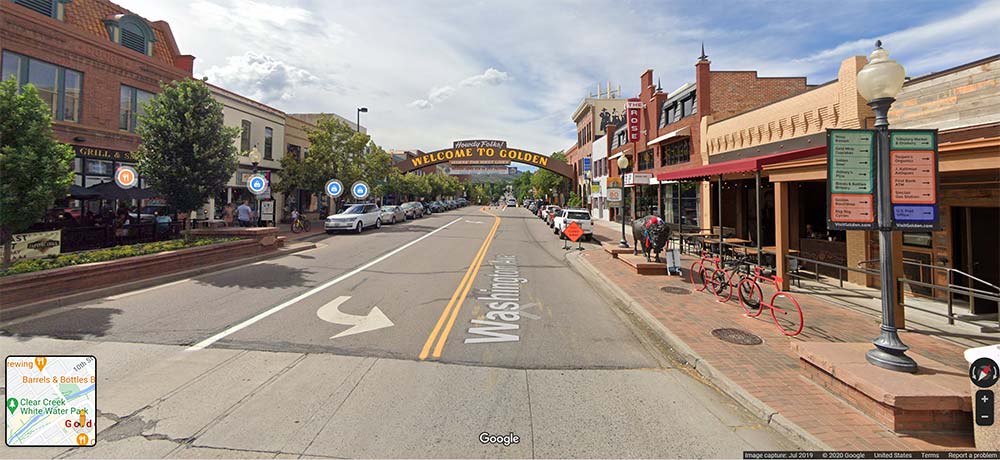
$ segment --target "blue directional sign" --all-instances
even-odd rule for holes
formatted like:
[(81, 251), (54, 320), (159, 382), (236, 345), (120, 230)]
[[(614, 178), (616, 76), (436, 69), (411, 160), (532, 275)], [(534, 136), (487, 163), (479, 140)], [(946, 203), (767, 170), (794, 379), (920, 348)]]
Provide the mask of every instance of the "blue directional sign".
[(353, 197), (357, 199), (362, 199), (367, 198), (370, 193), (370, 189), (367, 183), (362, 181), (358, 181), (353, 184), (351, 189)]
[(326, 183), (325, 188), (326, 193), (331, 197), (336, 198), (342, 194), (344, 190), (343, 184), (338, 180), (332, 179)]
[(268, 182), (265, 176), (258, 174), (250, 177), (247, 182), (247, 186), (248, 190), (254, 194), (258, 195), (263, 193), (267, 190)]

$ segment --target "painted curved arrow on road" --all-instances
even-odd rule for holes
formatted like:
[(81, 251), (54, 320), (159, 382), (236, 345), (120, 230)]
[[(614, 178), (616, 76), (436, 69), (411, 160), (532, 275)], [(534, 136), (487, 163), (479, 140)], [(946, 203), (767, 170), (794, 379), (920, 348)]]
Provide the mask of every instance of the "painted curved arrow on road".
[(321, 307), (317, 311), (317, 316), (321, 319), (328, 322), (336, 324), (353, 326), (329, 338), (332, 339), (375, 330), (392, 326), (395, 324), (376, 306), (366, 315), (352, 315), (340, 311), (338, 307), (351, 298), (350, 296), (340, 296)]

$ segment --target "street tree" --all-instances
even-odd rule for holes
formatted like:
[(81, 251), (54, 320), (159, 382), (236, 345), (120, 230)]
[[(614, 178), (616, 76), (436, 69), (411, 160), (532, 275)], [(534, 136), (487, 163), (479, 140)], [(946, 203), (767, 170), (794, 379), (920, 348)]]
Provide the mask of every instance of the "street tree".
[[(568, 181), (562, 176), (547, 170), (540, 169), (531, 176), (531, 184), (539, 196), (551, 195), (555, 201), (559, 192)], [(566, 157), (562, 151), (550, 154), (550, 158), (558, 160), (565, 161)]]
[[(143, 178), (173, 206), (180, 212), (191, 212), (201, 207), (218, 191), (224, 187), (238, 167), (237, 149), (235, 143), (240, 129), (224, 126), (223, 105), (213, 98), (210, 90), (203, 80), (186, 79), (181, 81), (161, 85), (161, 92), (144, 105), (145, 113), (140, 115), (137, 131), (142, 140), (138, 150), (138, 169)], [(185, 228), (190, 229), (192, 220), (187, 218)]]
[(331, 116), (324, 116), (318, 121), (316, 127), (308, 133), (310, 144), (309, 154), (305, 159), (294, 156), (284, 156), (281, 161), (282, 170), (277, 173), (280, 180), (275, 184), (275, 191), (288, 192), (298, 189), (316, 192), (323, 191), (326, 182), (334, 178), (342, 182), (349, 189), (336, 201), (340, 204), (350, 197), (349, 187), (358, 180), (364, 180), (372, 187), (375, 194), (379, 193), (379, 187), (385, 184), (391, 165), (391, 156), (380, 147), (372, 143), (369, 135), (357, 132), (345, 122)]
[(7, 269), (10, 264), (13, 234), (26, 230), (41, 217), (57, 198), (64, 197), (73, 181), (72, 165), (74, 154), (71, 147), (54, 140), (51, 127), (51, 109), (39, 95), (34, 85), (25, 85), (19, 92), (16, 80), (12, 78), (0, 83), (0, 238), (3, 244), (3, 270)]

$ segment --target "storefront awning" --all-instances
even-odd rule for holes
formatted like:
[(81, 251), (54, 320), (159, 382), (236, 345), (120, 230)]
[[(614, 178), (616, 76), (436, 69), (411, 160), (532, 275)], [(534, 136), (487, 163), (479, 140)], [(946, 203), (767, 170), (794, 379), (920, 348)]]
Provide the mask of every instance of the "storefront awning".
[(625, 150), (623, 151), (615, 154), (609, 157), (608, 156), (608, 160), (614, 160), (620, 157), (624, 154), (631, 154), (631, 150)]
[(825, 155), (827, 151), (825, 145), (803, 149), (722, 162), (698, 167), (658, 174), (656, 178), (661, 181), (688, 179), (708, 177), (734, 173), (757, 171), (766, 165), (780, 163), (820, 155)]
[(689, 127), (685, 127), (673, 131), (664, 135), (658, 137), (648, 142), (646, 146), (653, 146), (661, 142), (677, 137), (685, 137), (690, 136), (691, 131)]

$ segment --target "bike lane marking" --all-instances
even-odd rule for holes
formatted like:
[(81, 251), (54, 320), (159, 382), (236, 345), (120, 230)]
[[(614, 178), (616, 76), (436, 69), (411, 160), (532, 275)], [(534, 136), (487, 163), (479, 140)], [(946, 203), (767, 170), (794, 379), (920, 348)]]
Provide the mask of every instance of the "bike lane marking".
[(310, 297), (359, 273), (383, 261), (458, 222), (463, 219), (460, 217), (412, 241), (389, 252), (353, 270), (314, 288), (294, 298), (269, 309), (204, 340), (188, 348), (187, 351), (197, 351), (208, 347), (222, 339), (282, 310), (300, 301)]

